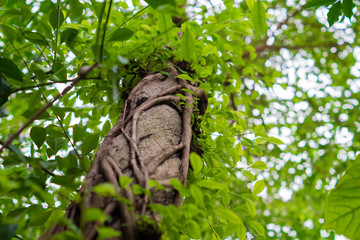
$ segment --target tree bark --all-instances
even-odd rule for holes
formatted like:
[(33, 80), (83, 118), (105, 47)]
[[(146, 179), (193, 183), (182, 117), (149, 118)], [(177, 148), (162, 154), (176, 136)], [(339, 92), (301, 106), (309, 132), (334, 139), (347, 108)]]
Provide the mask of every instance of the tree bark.
[[(167, 205), (172, 204), (179, 206), (182, 200), (180, 195), (169, 183), (170, 179), (175, 178), (179, 180), (185, 185), (187, 179), (192, 131), (191, 125), (194, 111), (204, 113), (207, 105), (207, 99), (205, 93), (184, 80), (176, 78), (178, 72), (171, 64), (168, 77), (159, 73), (148, 75), (131, 91), (120, 118), (101, 144), (96, 154), (91, 168), (81, 189), (82, 199), (81, 203), (72, 202), (67, 209), (66, 217), (72, 220), (75, 225), (82, 229), (84, 238), (89, 240), (96, 239), (97, 235), (96, 227), (99, 226), (99, 222), (91, 222), (83, 223), (83, 217), (84, 210), (90, 207), (101, 209), (112, 218), (105, 225), (121, 231), (122, 235), (114, 239), (124, 239), (128, 240), (143, 239), (160, 239), (161, 235), (156, 223), (160, 220), (160, 216), (152, 211), (148, 206), (149, 203)], [(92, 187), (105, 182), (111, 182), (115, 187), (117, 195), (128, 199), (130, 204), (123, 201), (118, 201), (113, 197), (104, 197), (92, 191)], [(135, 195), (129, 190), (121, 189), (119, 182), (120, 176), (127, 176), (133, 178), (131, 185), (137, 184), (151, 192), (150, 196), (145, 194)], [(55, 225), (40, 239), (48, 239), (55, 234), (66, 230), (66, 226)], [(148, 179), (153, 179), (162, 184), (167, 190), (149, 189)], [(147, 224), (143, 219), (150, 219), (153, 223)], [(186, 98), (181, 98), (176, 94), (181, 94)], [(183, 91), (185, 88), (192, 91)]]

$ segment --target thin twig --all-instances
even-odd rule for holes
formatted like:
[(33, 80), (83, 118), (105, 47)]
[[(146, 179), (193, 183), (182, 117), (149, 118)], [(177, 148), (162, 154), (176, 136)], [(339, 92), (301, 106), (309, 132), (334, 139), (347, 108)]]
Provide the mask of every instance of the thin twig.
[(105, 39), (107, 28), (108, 23), (111, 11), (111, 7), (112, 7), (113, 0), (110, 0), (108, 11), (108, 12), (105, 23), (104, 24), (103, 28), (103, 32), (101, 44), (100, 51), (100, 63), (102, 62), (103, 56), (104, 45)]
[[(56, 31), (55, 34), (56, 35), (55, 38), (55, 45), (58, 46), (58, 35), (60, 24), (60, 10), (61, 12), (60, 4), (61, 0), (57, 0), (57, 6), (58, 4), (57, 9), (58, 7), (57, 11), (58, 9), (57, 23), (57, 27), (55, 31)], [(56, 51), (54, 48), (54, 64), (56, 61)]]
[(102, 20), (104, 11), (105, 11), (105, 7), (107, 2), (107, 0), (105, 0), (103, 3), (98, 20), (98, 24), (96, 36), (95, 49), (95, 57), (97, 62), (101, 62), (101, 59), (99, 59), (99, 41), (100, 37)]
[[(65, 129), (63, 124), (60, 118), (57, 114), (54, 113), (65, 135), (67, 139), (68, 139), (78, 158), (81, 159), (80, 155), (77, 150), (67, 132)], [(21, 55), (17, 49), (11, 41), (11, 44), (19, 56), (22, 60), (28, 70), (29, 74), (31, 72), (29, 67), (26, 62)], [(43, 166), (42, 169), (52, 176), (57, 176), (54, 174), (45, 168)], [(48, 101), (44, 94), (41, 91), (41, 94), (46, 103), (48, 103)], [(36, 82), (36, 81), (35, 79), (31, 79)], [(55, 54), (56, 56), (56, 51)]]
[(10, 43), (15, 50), (18, 55), (21, 59), (22, 61), (25, 65), (28, 71), (29, 73), (30, 71), (30, 69), (28, 65), (22, 56), (19, 52), (18, 50), (12, 42), (10, 42)]
[(118, 27), (108, 35), (107, 39), (109, 39), (116, 30), (121, 28), (122, 27), (128, 22), (134, 18), (149, 7), (150, 6), (147, 6), (143, 8), (135, 14), (131, 16), (131, 17), (126, 20)]

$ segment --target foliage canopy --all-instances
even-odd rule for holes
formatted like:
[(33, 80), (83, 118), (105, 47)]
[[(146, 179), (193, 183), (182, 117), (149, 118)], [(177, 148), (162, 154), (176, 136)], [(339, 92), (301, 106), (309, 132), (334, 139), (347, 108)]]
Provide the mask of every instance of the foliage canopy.
[[(243, 1), (156, 1), (99, 1), (92, 0), (24, 1), (0, 0), (0, 117), (1, 149), (0, 186), (0, 236), (4, 238), (36, 239), (55, 222), (67, 223), (71, 230), (59, 235), (58, 239), (81, 239), (81, 231), (64, 218), (64, 211), (71, 201), (80, 201), (77, 192), (99, 145), (117, 119), (131, 90), (147, 74), (154, 72), (166, 74), (167, 60), (191, 62), (191, 69), (179, 69), (182, 73), (178, 77), (192, 82), (196, 81), (209, 97), (209, 106), (200, 126), (201, 134), (197, 139), (204, 153), (200, 156), (194, 153), (190, 156), (191, 167), (186, 188), (176, 180), (171, 183), (185, 199), (181, 207), (154, 205), (153, 209), (162, 214), (163, 220), (160, 225), (166, 239), (224, 239), (228, 237), (243, 239), (254, 237), (258, 239), (334, 239), (334, 231), (352, 239), (360, 239), (360, 208), (359, 157), (355, 158), (360, 146), (359, 129), (360, 70), (359, 25), (355, 20), (360, 15), (359, 6), (350, 0), (274, 1), (249, 0)], [(83, 217), (84, 221), (100, 220), (99, 240), (121, 234), (103, 224), (109, 219), (100, 209), (90, 209)], [(111, 183), (95, 187), (94, 191), (104, 195), (115, 194)], [(127, 188), (132, 179), (122, 178), (119, 185)], [(132, 190), (140, 194), (143, 190), (134, 186)]]

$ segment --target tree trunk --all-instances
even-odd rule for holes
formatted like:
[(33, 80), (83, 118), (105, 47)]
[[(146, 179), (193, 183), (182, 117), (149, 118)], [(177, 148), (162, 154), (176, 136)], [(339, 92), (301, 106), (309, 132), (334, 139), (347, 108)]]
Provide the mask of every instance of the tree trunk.
[[(192, 130), (191, 126), (194, 109), (200, 109), (201, 114), (206, 110), (207, 100), (205, 93), (184, 80), (175, 77), (179, 74), (171, 64), (168, 77), (159, 73), (148, 75), (133, 89), (128, 98), (120, 118), (101, 144), (96, 154), (92, 165), (81, 190), (82, 202), (78, 203), (72, 202), (67, 210), (66, 215), (76, 225), (82, 229), (85, 239), (96, 239), (97, 235), (96, 227), (99, 226), (99, 222), (91, 222), (83, 223), (83, 213), (85, 209), (91, 207), (101, 209), (112, 218), (105, 225), (121, 231), (121, 237), (113, 238), (130, 240), (139, 239), (160, 239), (161, 233), (156, 227), (160, 217), (149, 209), (148, 204), (173, 204), (177, 206), (181, 204), (181, 198), (177, 191), (169, 184), (170, 179), (175, 178), (186, 184), (189, 162), (190, 147), (192, 136)], [(130, 203), (119, 201), (112, 197), (104, 197), (92, 191), (92, 187), (108, 181), (114, 185), (118, 196), (128, 199)], [(120, 188), (118, 179), (122, 176), (127, 176), (133, 178), (131, 185), (137, 184), (151, 192), (150, 196), (144, 194), (134, 195), (132, 191)], [(55, 225), (47, 233), (43, 235), (41, 239), (48, 239), (55, 234), (64, 231), (66, 227), (59, 225)], [(149, 179), (153, 179), (165, 186), (166, 190), (149, 189)], [(194, 94), (182, 90), (184, 89), (191, 90)], [(180, 97), (175, 94), (182, 94), (186, 99)]]

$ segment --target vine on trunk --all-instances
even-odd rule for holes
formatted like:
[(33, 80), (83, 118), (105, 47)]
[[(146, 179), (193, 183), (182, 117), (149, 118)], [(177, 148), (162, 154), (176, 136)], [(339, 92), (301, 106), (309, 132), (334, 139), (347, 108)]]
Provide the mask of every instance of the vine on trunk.
[[(151, 74), (142, 79), (129, 95), (122, 113), (118, 121), (101, 144), (97, 152), (93, 163), (81, 191), (82, 199), (80, 203), (73, 202), (67, 209), (66, 215), (77, 227), (81, 228), (85, 239), (95, 239), (98, 233), (96, 229), (101, 222), (84, 222), (84, 212), (89, 208), (101, 208), (103, 212), (111, 217), (104, 225), (123, 232), (121, 236), (115, 239), (160, 239), (161, 233), (157, 227), (160, 216), (149, 208), (149, 204), (160, 204), (164, 205), (173, 204), (177, 206), (181, 204), (181, 196), (169, 183), (170, 179), (175, 178), (186, 184), (189, 162), (190, 148), (192, 136), (193, 111), (199, 108), (202, 115), (207, 105), (207, 99), (204, 91), (197, 88), (185, 80), (177, 78), (178, 73), (174, 66), (169, 63), (168, 76), (158, 73)], [(101, 196), (93, 191), (93, 187), (105, 182), (110, 182), (114, 187), (118, 197)], [(143, 194), (135, 194), (132, 190), (120, 187), (119, 180), (123, 176), (132, 177), (131, 187), (138, 186), (143, 190)], [(67, 226), (55, 225), (41, 239), (47, 239), (55, 234), (65, 231)], [(149, 186), (150, 178), (162, 184), (166, 189), (158, 190)]]

